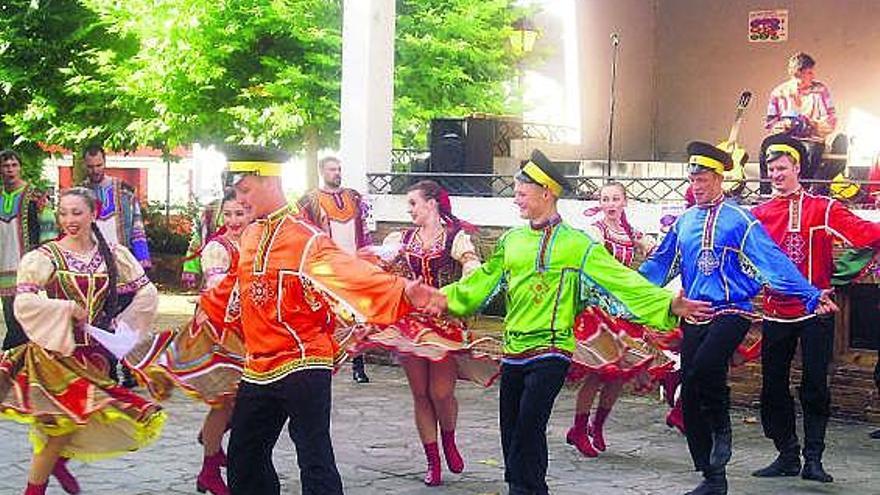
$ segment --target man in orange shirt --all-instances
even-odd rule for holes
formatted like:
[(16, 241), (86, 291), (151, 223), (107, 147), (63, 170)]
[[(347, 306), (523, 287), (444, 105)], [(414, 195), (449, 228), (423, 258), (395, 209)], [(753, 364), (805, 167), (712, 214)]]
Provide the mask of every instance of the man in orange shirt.
[(331, 375), (339, 354), (339, 347), (333, 336), (337, 312), (342, 312), (360, 322), (390, 324), (415, 307), (428, 307), (437, 296), (435, 289), (384, 272), (377, 267), (339, 248), (327, 234), (297, 216), (288, 205), (281, 186), (281, 170), (290, 156), (282, 151), (253, 146), (240, 146), (227, 149), (227, 185), (234, 186), (238, 200), (250, 207), (257, 220), (242, 234), (239, 279), (242, 325), (246, 350), (246, 361), (233, 415), (229, 451), (229, 486), (232, 494), (271, 495), (280, 493), (280, 485), (272, 460), (272, 452), (283, 424), (289, 419), (289, 433), (296, 447), (303, 495), (333, 495), (342, 493), (342, 483), (336, 467), (329, 431), (331, 404)]
[[(339, 158), (328, 156), (319, 161), (319, 170), (322, 177), (323, 187), (313, 189), (305, 193), (298, 203), (304, 217), (329, 235), (339, 247), (351, 253), (356, 253), (358, 249), (372, 244), (366, 222), (366, 206), (360, 194), (354, 189), (342, 187), (342, 167)], [(368, 383), (369, 379), (365, 371), (363, 354), (352, 359), (352, 372), (353, 380), (358, 383)]]

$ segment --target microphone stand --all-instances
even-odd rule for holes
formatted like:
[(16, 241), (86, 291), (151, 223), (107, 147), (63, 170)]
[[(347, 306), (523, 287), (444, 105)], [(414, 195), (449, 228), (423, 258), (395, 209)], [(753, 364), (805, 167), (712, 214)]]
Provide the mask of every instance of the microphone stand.
[(617, 33), (611, 33), (612, 56), (610, 94), (609, 124), (608, 131), (607, 156), (606, 171), (606, 177), (610, 177), (612, 160), (613, 142), (615, 105), (616, 101), (615, 94), (617, 63), (619, 50), (620, 38)]

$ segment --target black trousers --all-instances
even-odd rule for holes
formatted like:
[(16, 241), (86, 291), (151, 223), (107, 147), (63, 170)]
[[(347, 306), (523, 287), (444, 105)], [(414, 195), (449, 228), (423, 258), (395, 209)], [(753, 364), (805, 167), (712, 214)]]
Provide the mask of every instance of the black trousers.
[(365, 371), (365, 363), (363, 355), (358, 355), (352, 359), (352, 372), (356, 372), (360, 371), (361, 372)]
[(289, 419), (288, 430), (296, 448), (303, 495), (339, 495), (343, 493), (341, 478), (337, 470), (330, 435), (331, 387), (331, 371), (313, 369), (292, 373), (280, 380), (266, 385), (258, 385), (241, 381), (231, 422), (228, 475), (230, 492), (235, 495), (276, 495), (280, 493), (280, 483), (272, 459), (273, 450), (285, 422)]
[(729, 430), (731, 426), (729, 413), (730, 397), (730, 390), (727, 384), (728, 369), (730, 359), (748, 331), (751, 322), (738, 315), (722, 315), (717, 317), (710, 323), (701, 325), (683, 324), (684, 335), (681, 347), (682, 391), (682, 410), (686, 427), (686, 436), (689, 449), (696, 471), (706, 471), (710, 469), (710, 455), (713, 443), (712, 432)]
[(25, 343), (29, 340), (14, 315), (13, 302), (15, 298), (11, 296), (1, 297), (5, 323), (7, 331), (2, 344), (2, 349), (7, 350)]
[[(878, 343), (878, 358), (877, 362), (875, 366), (874, 374), (874, 378), (876, 387), (880, 390), (880, 343)], [(880, 339), (880, 337), (877, 338)]]
[[(824, 427), (830, 415), (830, 395), (827, 378), (828, 368), (833, 355), (834, 333), (834, 316), (819, 316), (796, 322), (763, 321), (761, 417), (765, 437), (772, 439), (778, 448), (796, 435), (795, 411), (793, 398), (790, 392), (790, 367), (799, 341), (800, 343), (803, 368), (799, 396), (804, 416), (805, 439), (804, 452), (805, 457), (820, 456), (824, 450)], [(818, 422), (822, 424), (821, 428), (812, 425)]]
[(554, 402), (562, 386), (569, 367), (569, 362), (563, 358), (552, 357), (536, 360), (524, 365), (502, 364), (500, 391), (500, 424), (502, 447), (505, 464), (505, 480), (509, 485), (511, 495), (548, 495), (548, 488), (545, 480), (548, 462), (548, 454), (546, 430)]

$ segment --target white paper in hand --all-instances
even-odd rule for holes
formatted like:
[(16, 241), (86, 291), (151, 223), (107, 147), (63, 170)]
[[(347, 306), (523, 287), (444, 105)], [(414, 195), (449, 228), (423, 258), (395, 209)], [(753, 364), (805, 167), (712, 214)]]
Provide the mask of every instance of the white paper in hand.
[(118, 320), (116, 323), (115, 333), (90, 325), (85, 325), (85, 331), (115, 356), (119, 359), (124, 358), (127, 353), (131, 351), (139, 339), (139, 333), (123, 322)]
[(399, 253), (402, 247), (402, 243), (391, 243), (380, 245), (370, 246), (362, 248), (369, 253), (379, 258), (383, 261), (388, 262), (392, 261)]

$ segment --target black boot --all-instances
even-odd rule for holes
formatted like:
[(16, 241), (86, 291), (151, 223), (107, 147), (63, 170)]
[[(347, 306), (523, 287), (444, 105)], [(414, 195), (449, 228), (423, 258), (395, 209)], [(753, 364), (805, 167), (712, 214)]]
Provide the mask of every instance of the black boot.
[(822, 463), (820, 459), (813, 459), (805, 458), (803, 468), (801, 472), (801, 477), (806, 480), (810, 480), (825, 483), (829, 483), (833, 482), (833, 477), (824, 470)]
[(752, 476), (759, 477), (772, 477), (795, 476), (799, 475), (801, 471), (800, 452), (800, 447), (796, 436), (792, 436), (789, 440), (782, 442), (778, 442), (774, 441), (779, 452), (777, 458), (769, 465), (752, 473)]
[(365, 372), (365, 368), (364, 359), (362, 355), (355, 357), (352, 361), (352, 365), (353, 381), (360, 384), (369, 383), (370, 379)]
[(880, 439), (880, 429), (879, 429), (869, 434), (870, 438), (875, 439)]
[(801, 477), (806, 480), (811, 480), (826, 483), (833, 482), (833, 477), (824, 470), (822, 463), (822, 458), (825, 446), (824, 441), (828, 418), (827, 416), (814, 414), (804, 414), (804, 427), (805, 439), (803, 452), (804, 464), (801, 473)]
[(724, 469), (711, 469), (704, 472), (704, 480), (693, 490), (684, 495), (727, 495), (728, 491), (728, 486), (726, 477), (726, 473)]

